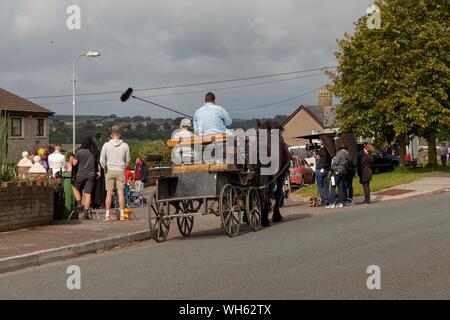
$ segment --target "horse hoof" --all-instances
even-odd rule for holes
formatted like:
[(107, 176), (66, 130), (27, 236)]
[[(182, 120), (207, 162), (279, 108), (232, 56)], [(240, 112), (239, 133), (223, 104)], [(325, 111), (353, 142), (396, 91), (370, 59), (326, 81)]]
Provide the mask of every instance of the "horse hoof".
[(283, 221), (283, 217), (281, 215), (279, 216), (274, 216), (272, 220), (274, 221), (272, 222), (281, 222)]
[(268, 220), (264, 221), (262, 221), (261, 224), (263, 227), (269, 227), (270, 225), (270, 221)]

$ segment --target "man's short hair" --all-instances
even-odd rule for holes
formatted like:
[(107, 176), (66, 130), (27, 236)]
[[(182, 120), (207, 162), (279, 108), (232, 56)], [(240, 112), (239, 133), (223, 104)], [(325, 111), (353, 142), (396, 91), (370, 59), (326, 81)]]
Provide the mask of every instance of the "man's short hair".
[(209, 92), (205, 95), (205, 101), (206, 103), (210, 102), (214, 102), (216, 98), (214, 94), (215, 93)]
[(121, 132), (120, 127), (116, 126), (113, 126), (112, 129), (111, 134), (112, 136), (116, 136), (121, 135)]

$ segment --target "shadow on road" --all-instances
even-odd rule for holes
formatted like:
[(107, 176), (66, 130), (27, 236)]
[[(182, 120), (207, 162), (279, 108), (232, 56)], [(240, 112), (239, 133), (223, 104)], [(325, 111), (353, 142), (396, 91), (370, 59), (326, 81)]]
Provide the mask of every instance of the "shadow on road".
[[(228, 237), (223, 229), (219, 228), (215, 228), (213, 229), (205, 230), (194, 232), (188, 237), (186, 238), (182, 236), (176, 237), (176, 239), (204, 239), (220, 237)], [(271, 226), (273, 226), (288, 222), (293, 221), (309, 218), (313, 216), (312, 214), (291, 214), (284, 217), (283, 222), (279, 222), (275, 223), (271, 222)], [(244, 235), (253, 232), (249, 226), (245, 223), (241, 223), (239, 234), (238, 234), (232, 238), (236, 238)], [(267, 228), (263, 227), (257, 232), (263, 231)]]

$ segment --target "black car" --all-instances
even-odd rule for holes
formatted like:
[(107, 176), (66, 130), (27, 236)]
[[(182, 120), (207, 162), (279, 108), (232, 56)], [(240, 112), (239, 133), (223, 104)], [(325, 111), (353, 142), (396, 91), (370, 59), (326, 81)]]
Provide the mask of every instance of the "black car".
[[(373, 172), (385, 172), (392, 171), (396, 168), (395, 167), (399, 165), (399, 158), (388, 154), (387, 153), (376, 148), (374, 153), (373, 155), (374, 159), (373, 163), (371, 167)], [(364, 144), (362, 143), (358, 143), (358, 153), (362, 152)]]

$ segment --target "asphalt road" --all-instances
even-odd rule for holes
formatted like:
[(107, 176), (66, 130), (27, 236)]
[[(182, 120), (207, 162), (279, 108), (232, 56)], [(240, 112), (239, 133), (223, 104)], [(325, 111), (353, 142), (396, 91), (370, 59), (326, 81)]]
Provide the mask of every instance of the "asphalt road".
[[(11, 273), (0, 275), (0, 299), (32, 298), (39, 299), (110, 298), (115, 299), (295, 299), (382, 299), (427, 298), (450, 299), (450, 193), (439, 195), (331, 211), (327, 214), (301, 215), (302, 206), (286, 208), (298, 212), (282, 223), (271, 226), (256, 233), (248, 232), (231, 239), (225, 236), (222, 230), (196, 233), (190, 239), (174, 239), (158, 245), (150, 241), (135, 246), (100, 254), (95, 254)], [(67, 277), (66, 270), (69, 265), (79, 265), (81, 272), (81, 290), (68, 290), (66, 285)], [(369, 265), (378, 265), (381, 271), (381, 290), (369, 290), (366, 285)]]

